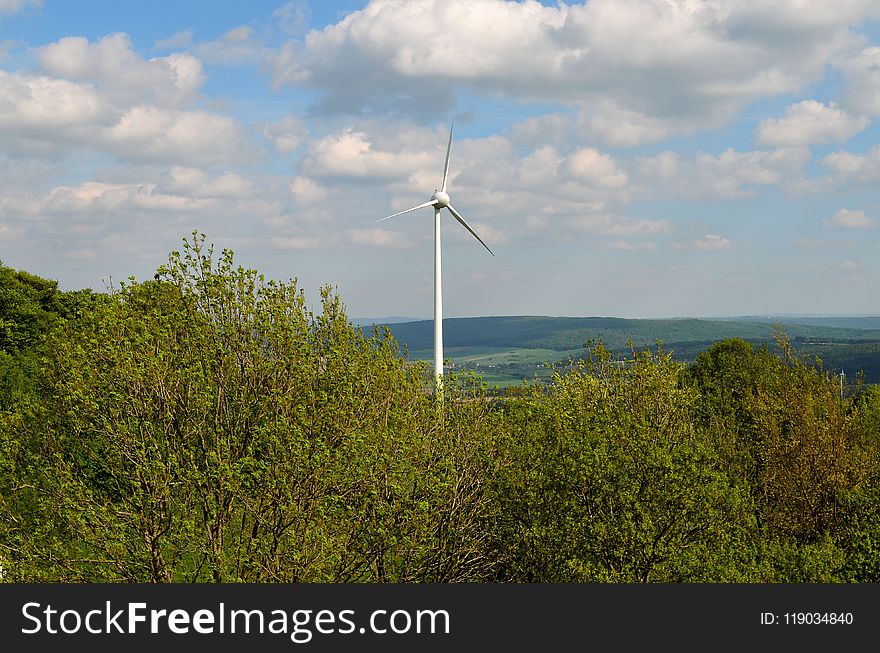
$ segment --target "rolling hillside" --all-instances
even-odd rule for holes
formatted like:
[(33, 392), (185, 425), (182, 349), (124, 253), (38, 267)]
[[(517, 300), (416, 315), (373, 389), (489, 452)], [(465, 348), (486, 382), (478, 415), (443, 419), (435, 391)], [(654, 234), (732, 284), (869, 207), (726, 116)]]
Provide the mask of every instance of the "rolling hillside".
[[(505, 371), (512, 381), (533, 377), (541, 363), (578, 357), (588, 341), (600, 341), (614, 352), (627, 351), (630, 341), (638, 348), (652, 346), (658, 340), (680, 360), (690, 362), (713, 342), (736, 336), (758, 345), (772, 342), (775, 327), (780, 324), (802, 354), (821, 357), (826, 367), (833, 370), (843, 369), (853, 377), (862, 370), (868, 383), (880, 383), (880, 317), (761, 317), (706, 319), (630, 319), (603, 317), (498, 316), (444, 319), (445, 356), (457, 365), (490, 371), (493, 376)], [(428, 320), (387, 325), (412, 359), (430, 359), (433, 354), (433, 322)]]
[[(737, 337), (753, 341), (771, 341), (774, 329), (773, 323), (729, 320), (679, 319), (630, 319), (603, 317), (567, 317), (512, 316), (502, 317), (453, 318), (444, 320), (444, 345), (451, 348), (502, 347), (507, 348), (546, 349), (564, 351), (581, 348), (590, 340), (601, 340), (610, 350), (625, 348), (630, 340), (637, 346), (652, 345), (659, 339), (665, 344), (682, 343), (709, 343), (729, 337)], [(838, 326), (784, 324), (785, 331), (791, 338), (838, 341), (880, 341), (880, 330)], [(388, 325), (397, 340), (411, 351), (431, 349), (433, 341), (433, 321), (418, 321)]]

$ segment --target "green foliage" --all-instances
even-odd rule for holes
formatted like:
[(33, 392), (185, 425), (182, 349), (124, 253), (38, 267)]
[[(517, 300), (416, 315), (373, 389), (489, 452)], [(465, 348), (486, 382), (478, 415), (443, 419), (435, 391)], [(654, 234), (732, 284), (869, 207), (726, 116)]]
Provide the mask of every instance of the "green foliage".
[[(310, 308), (296, 282), (279, 283), (236, 265), (231, 251), (217, 254), (195, 233), (148, 282), (127, 281), (107, 295), (59, 292), (55, 283), (1, 267), (3, 338), (0, 366), (0, 581), (199, 582), (879, 582), (880, 562), (880, 392), (876, 387), (840, 389), (838, 379), (814, 360), (802, 359), (783, 335), (773, 349), (736, 338), (712, 344), (688, 367), (663, 350), (630, 349), (623, 357), (598, 344), (543, 386), (521, 385), (492, 396), (474, 373), (447, 376), (438, 402), (428, 365), (407, 362), (387, 329), (367, 334), (347, 320), (340, 298), (324, 287), (317, 308)], [(539, 324), (522, 319), (524, 333)]]
[(17, 425), (20, 450), (9, 454), (17, 468), (18, 486), (7, 487), (4, 509), (11, 525), (3, 542), (19, 579), (95, 581), (451, 581), (480, 579), (487, 562), (475, 520), (481, 518), (480, 446), (482, 416), (470, 410), (466, 429), (459, 424), (460, 414), (440, 422), (433, 401), (423, 391), (427, 369), (406, 364), (385, 332), (366, 338), (347, 322), (338, 297), (323, 289), (320, 314), (311, 313), (295, 284), (268, 282), (251, 270), (235, 267), (231, 252), (224, 251), (217, 262), (201, 238), (194, 238), (160, 270), (156, 281), (123, 284), (113, 296), (77, 321), (66, 323), (52, 335), (45, 369), (46, 401), (23, 412)]
[(55, 281), (49, 280), (4, 266), (0, 262), (0, 411), (9, 409), (12, 404), (35, 394), (39, 355), (46, 337), (50, 330), (66, 319), (74, 317), (96, 300), (91, 291), (60, 292)]
[(601, 346), (588, 366), (558, 378), (548, 397), (536, 394), (513, 410), (508, 445), (508, 458), (498, 471), (501, 547), (510, 553), (505, 560), (504, 579), (543, 582), (619, 582), (732, 580), (740, 578), (749, 519), (747, 500), (719, 470), (709, 441), (692, 426), (696, 394), (678, 382), (683, 367), (664, 353), (634, 352), (628, 360), (614, 361)]
[(782, 358), (770, 355), (765, 348), (757, 351), (741, 341), (726, 341), (715, 345), (699, 356), (690, 373), (704, 397), (702, 415), (704, 422), (715, 434), (717, 447), (724, 455), (734, 475), (747, 483), (760, 510), (761, 523), (775, 536), (793, 538), (804, 544), (814, 542), (827, 533), (836, 533), (840, 523), (838, 507), (840, 494), (867, 482), (876, 452), (859, 435), (860, 429), (849, 399), (840, 398), (837, 380), (814, 365), (797, 357), (786, 338), (779, 337)]

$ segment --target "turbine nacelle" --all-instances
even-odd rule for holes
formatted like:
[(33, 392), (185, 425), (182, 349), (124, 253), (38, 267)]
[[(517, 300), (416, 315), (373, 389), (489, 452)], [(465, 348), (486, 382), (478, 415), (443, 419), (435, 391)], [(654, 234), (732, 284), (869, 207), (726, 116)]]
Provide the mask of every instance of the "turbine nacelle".
[(435, 191), (430, 200), (439, 208), (446, 207), (450, 204), (450, 198), (448, 194), (443, 191)]
[(450, 198), (446, 190), (449, 168), (449, 161), (452, 139), (452, 128), (451, 126), (445, 161), (442, 184), (440, 190), (435, 190), (430, 200), (419, 205), (393, 214), (380, 219), (376, 222), (380, 222), (410, 212), (429, 207), (434, 208), (439, 214), (439, 210), (444, 208), (448, 210), (455, 220), (469, 232), (494, 256), (493, 252), (486, 244), (468, 224), (461, 215), (450, 202)]

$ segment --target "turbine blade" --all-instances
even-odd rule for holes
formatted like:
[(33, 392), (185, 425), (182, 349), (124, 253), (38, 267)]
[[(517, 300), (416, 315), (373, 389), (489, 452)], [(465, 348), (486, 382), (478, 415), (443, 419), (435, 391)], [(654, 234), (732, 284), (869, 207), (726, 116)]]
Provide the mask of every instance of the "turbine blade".
[(454, 124), (454, 120), (451, 125), (444, 168), (443, 179), (441, 189), (444, 193), (446, 190), (449, 166), (451, 146)]
[(436, 202), (435, 200), (431, 200), (414, 207), (396, 213), (377, 220), (379, 222), (395, 217), (399, 215), (413, 211), (430, 206), (434, 206)]
[(491, 254), (494, 256), (494, 253), (486, 244), (467, 223), (463, 218), (454, 208), (451, 204), (447, 204), (446, 208), (448, 209), (455, 219), (471, 233), (487, 250)]

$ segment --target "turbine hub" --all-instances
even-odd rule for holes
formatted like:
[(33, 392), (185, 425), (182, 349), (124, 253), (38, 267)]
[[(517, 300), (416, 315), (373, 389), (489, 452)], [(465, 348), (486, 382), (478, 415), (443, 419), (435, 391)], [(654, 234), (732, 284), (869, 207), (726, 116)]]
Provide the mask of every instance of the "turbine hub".
[(450, 199), (449, 195), (443, 191), (437, 191), (432, 195), (431, 200), (437, 203), (441, 207), (445, 207), (449, 205)]

